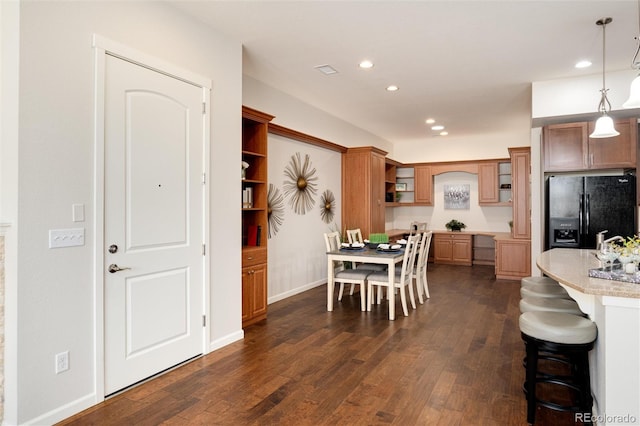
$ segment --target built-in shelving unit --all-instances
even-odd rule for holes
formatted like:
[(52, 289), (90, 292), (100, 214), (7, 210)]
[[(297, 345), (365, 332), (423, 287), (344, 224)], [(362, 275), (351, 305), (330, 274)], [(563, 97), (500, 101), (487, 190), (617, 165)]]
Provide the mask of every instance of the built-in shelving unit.
[(512, 201), (512, 191), (511, 187), (512, 183), (511, 168), (511, 161), (507, 161), (503, 162), (498, 162), (498, 174), (499, 196), (499, 203), (510, 204)]
[(413, 204), (415, 200), (415, 176), (414, 167), (396, 167), (396, 185), (395, 189), (396, 195), (396, 201), (398, 205), (409, 204)]
[(268, 209), (267, 194), (268, 190), (267, 155), (268, 123), (275, 117), (247, 107), (242, 108), (242, 161), (248, 165), (242, 177), (242, 321), (244, 327), (266, 318), (267, 310), (267, 243)]

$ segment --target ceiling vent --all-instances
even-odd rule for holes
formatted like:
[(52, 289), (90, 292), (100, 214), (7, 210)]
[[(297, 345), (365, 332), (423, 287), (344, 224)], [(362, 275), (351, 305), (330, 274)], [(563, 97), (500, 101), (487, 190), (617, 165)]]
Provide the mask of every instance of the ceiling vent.
[(314, 67), (316, 69), (326, 75), (330, 75), (338, 73), (338, 71), (331, 66), (327, 64), (323, 65), (319, 65)]

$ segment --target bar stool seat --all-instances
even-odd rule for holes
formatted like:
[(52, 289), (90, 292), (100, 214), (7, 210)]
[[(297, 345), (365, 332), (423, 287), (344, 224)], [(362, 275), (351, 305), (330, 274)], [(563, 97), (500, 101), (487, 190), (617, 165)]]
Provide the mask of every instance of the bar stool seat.
[(567, 292), (563, 287), (558, 284), (539, 284), (537, 285), (525, 285), (521, 286), (520, 292), (522, 298), (529, 297), (556, 298), (571, 299), (571, 298)]
[(530, 276), (526, 277), (521, 278), (521, 285), (530, 285), (547, 284), (547, 285), (551, 284), (558, 285), (558, 281), (549, 277), (545, 276)]
[[(522, 339), (525, 343), (526, 355), (526, 377), (524, 385), (527, 402), (527, 423), (535, 424), (535, 414), (537, 405), (560, 411), (570, 411), (576, 413), (592, 413), (593, 399), (591, 392), (590, 382), (588, 352), (594, 347), (594, 343), (597, 337), (597, 328), (594, 322), (584, 317), (571, 314), (555, 312), (529, 311), (521, 314), (519, 318), (519, 325)], [(569, 361), (571, 374), (564, 376), (545, 374), (539, 374), (538, 367), (538, 360), (542, 358), (541, 353), (557, 355)], [(536, 397), (536, 385), (543, 382), (548, 386), (561, 386), (571, 390), (577, 397), (572, 400), (570, 406)]]
[(580, 309), (578, 304), (573, 300), (559, 298), (529, 297), (525, 297), (520, 300), (520, 309), (521, 313), (533, 311), (555, 312), (571, 314), (580, 316), (584, 316), (584, 314)]

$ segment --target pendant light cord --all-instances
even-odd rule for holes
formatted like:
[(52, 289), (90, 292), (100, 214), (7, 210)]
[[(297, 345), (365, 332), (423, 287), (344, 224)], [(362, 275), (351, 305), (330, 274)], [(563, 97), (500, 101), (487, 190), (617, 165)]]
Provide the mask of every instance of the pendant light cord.
[(597, 24), (602, 26), (603, 32), (603, 43), (602, 58), (603, 56), (602, 66), (603, 70), (602, 75), (602, 85), (601, 94), (602, 94), (600, 102), (598, 106), (598, 110), (604, 114), (611, 110), (611, 105), (608, 99), (606, 93), (609, 91), (606, 88), (605, 78), (605, 74), (606, 34), (606, 25), (611, 22), (611, 18), (605, 18), (598, 21)]
[(638, 0), (638, 35), (634, 37), (637, 43), (637, 47), (634, 55), (632, 61), (632, 68), (635, 68), (640, 70), (640, 61), (637, 60), (640, 52), (640, 0)]

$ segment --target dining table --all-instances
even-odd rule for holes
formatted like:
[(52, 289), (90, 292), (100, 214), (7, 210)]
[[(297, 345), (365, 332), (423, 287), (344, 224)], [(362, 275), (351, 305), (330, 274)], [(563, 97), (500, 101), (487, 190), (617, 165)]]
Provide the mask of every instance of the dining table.
[[(326, 252), (328, 269), (327, 282), (327, 311), (333, 311), (335, 279), (334, 272), (335, 274), (334, 262), (339, 261), (357, 263), (373, 263), (386, 265), (390, 283), (394, 282), (396, 264), (403, 261), (405, 247), (397, 250), (381, 250), (367, 246), (358, 249), (350, 248), (342, 248)], [(389, 320), (395, 320), (395, 292), (392, 284), (388, 293), (389, 309)]]

